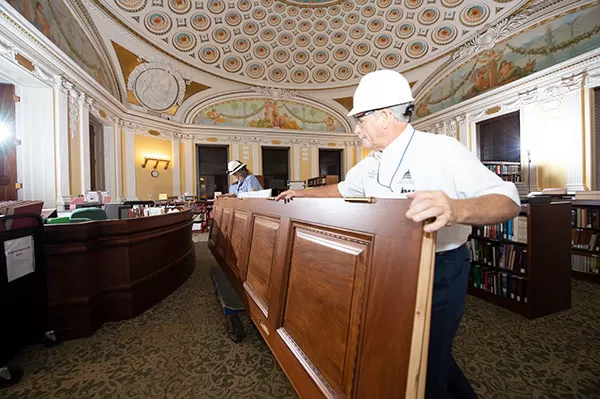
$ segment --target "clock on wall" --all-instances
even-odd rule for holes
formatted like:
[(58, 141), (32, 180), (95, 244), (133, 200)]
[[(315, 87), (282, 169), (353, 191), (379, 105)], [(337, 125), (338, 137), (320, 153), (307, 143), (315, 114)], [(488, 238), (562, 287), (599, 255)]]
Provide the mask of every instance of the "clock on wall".
[(155, 169), (151, 171), (151, 175), (154, 179), (155, 178), (159, 176), (159, 172)]

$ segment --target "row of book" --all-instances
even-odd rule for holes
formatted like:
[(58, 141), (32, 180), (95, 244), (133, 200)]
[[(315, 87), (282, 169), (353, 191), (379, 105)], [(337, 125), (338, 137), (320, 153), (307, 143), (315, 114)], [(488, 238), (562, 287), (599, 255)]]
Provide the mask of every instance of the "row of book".
[(512, 174), (508, 175), (501, 175), (502, 180), (515, 183), (520, 183), (521, 181), (521, 176), (517, 174)]
[(571, 213), (571, 223), (572, 227), (579, 228), (589, 228), (600, 229), (600, 209), (594, 208), (572, 208)]
[(471, 259), (486, 266), (490, 266), (506, 270), (512, 272), (516, 272), (526, 274), (528, 266), (528, 255), (527, 248), (508, 244), (502, 244), (470, 238), (469, 246), (471, 253)]
[(480, 237), (513, 241), (523, 243), (527, 243), (527, 226), (528, 222), (526, 216), (518, 216), (500, 224), (485, 226), (477, 226), (473, 228), (473, 235)]
[(580, 272), (593, 274), (600, 275), (600, 258), (593, 256), (587, 256), (572, 254), (572, 270)]
[(600, 232), (592, 230), (586, 230), (577, 228), (573, 228), (571, 231), (572, 235), (571, 240), (571, 244), (573, 248), (586, 250), (593, 251), (600, 251), (600, 239), (599, 241)]
[(527, 303), (527, 278), (506, 272), (502, 272), (474, 264), (471, 269), (470, 283), (473, 288), (485, 291), (494, 295), (518, 302)]
[(499, 175), (503, 175), (512, 174), (517, 175), (521, 173), (520, 165), (509, 165), (489, 164), (484, 165), (490, 170), (495, 173)]

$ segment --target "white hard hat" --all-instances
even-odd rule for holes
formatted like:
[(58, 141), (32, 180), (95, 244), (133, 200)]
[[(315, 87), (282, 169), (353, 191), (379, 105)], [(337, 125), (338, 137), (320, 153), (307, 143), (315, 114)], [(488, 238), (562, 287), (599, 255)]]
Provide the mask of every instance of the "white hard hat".
[(228, 168), (227, 168), (229, 175), (232, 175), (239, 171), (247, 165), (243, 163), (238, 160), (235, 160), (233, 161), (228, 162)]
[(356, 90), (353, 97), (353, 107), (347, 116), (353, 116), (367, 111), (385, 108), (414, 101), (409, 83), (400, 73), (392, 70), (379, 70), (369, 73), (362, 77)]

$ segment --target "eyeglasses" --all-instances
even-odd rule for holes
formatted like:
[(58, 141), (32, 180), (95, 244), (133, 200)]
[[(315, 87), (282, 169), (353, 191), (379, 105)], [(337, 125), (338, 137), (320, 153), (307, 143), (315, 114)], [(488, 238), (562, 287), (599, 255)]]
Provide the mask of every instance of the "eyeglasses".
[(372, 114), (385, 108), (380, 108), (376, 109), (370, 110), (354, 116), (357, 122), (361, 123), (363, 119), (367, 116)]

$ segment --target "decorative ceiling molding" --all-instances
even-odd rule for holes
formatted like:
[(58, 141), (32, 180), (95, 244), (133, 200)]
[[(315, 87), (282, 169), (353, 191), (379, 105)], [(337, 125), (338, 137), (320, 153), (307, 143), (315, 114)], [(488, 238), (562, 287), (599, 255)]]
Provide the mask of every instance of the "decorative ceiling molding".
[(206, 2), (187, 0), (93, 0), (109, 17), (153, 47), (193, 67), (224, 79), (246, 84), (305, 90), (322, 90), (352, 86), (367, 73), (381, 68), (405, 71), (419, 67), (452, 51), (486, 23), (504, 18), (528, 0), (503, 0), (494, 6), (479, 0), (442, 0), (439, 4), (420, 0), (407, 0), (401, 3), (390, 0), (320, 1), (301, 0), (280, 2), (271, 0), (240, 0), (236, 2), (213, 0)]

